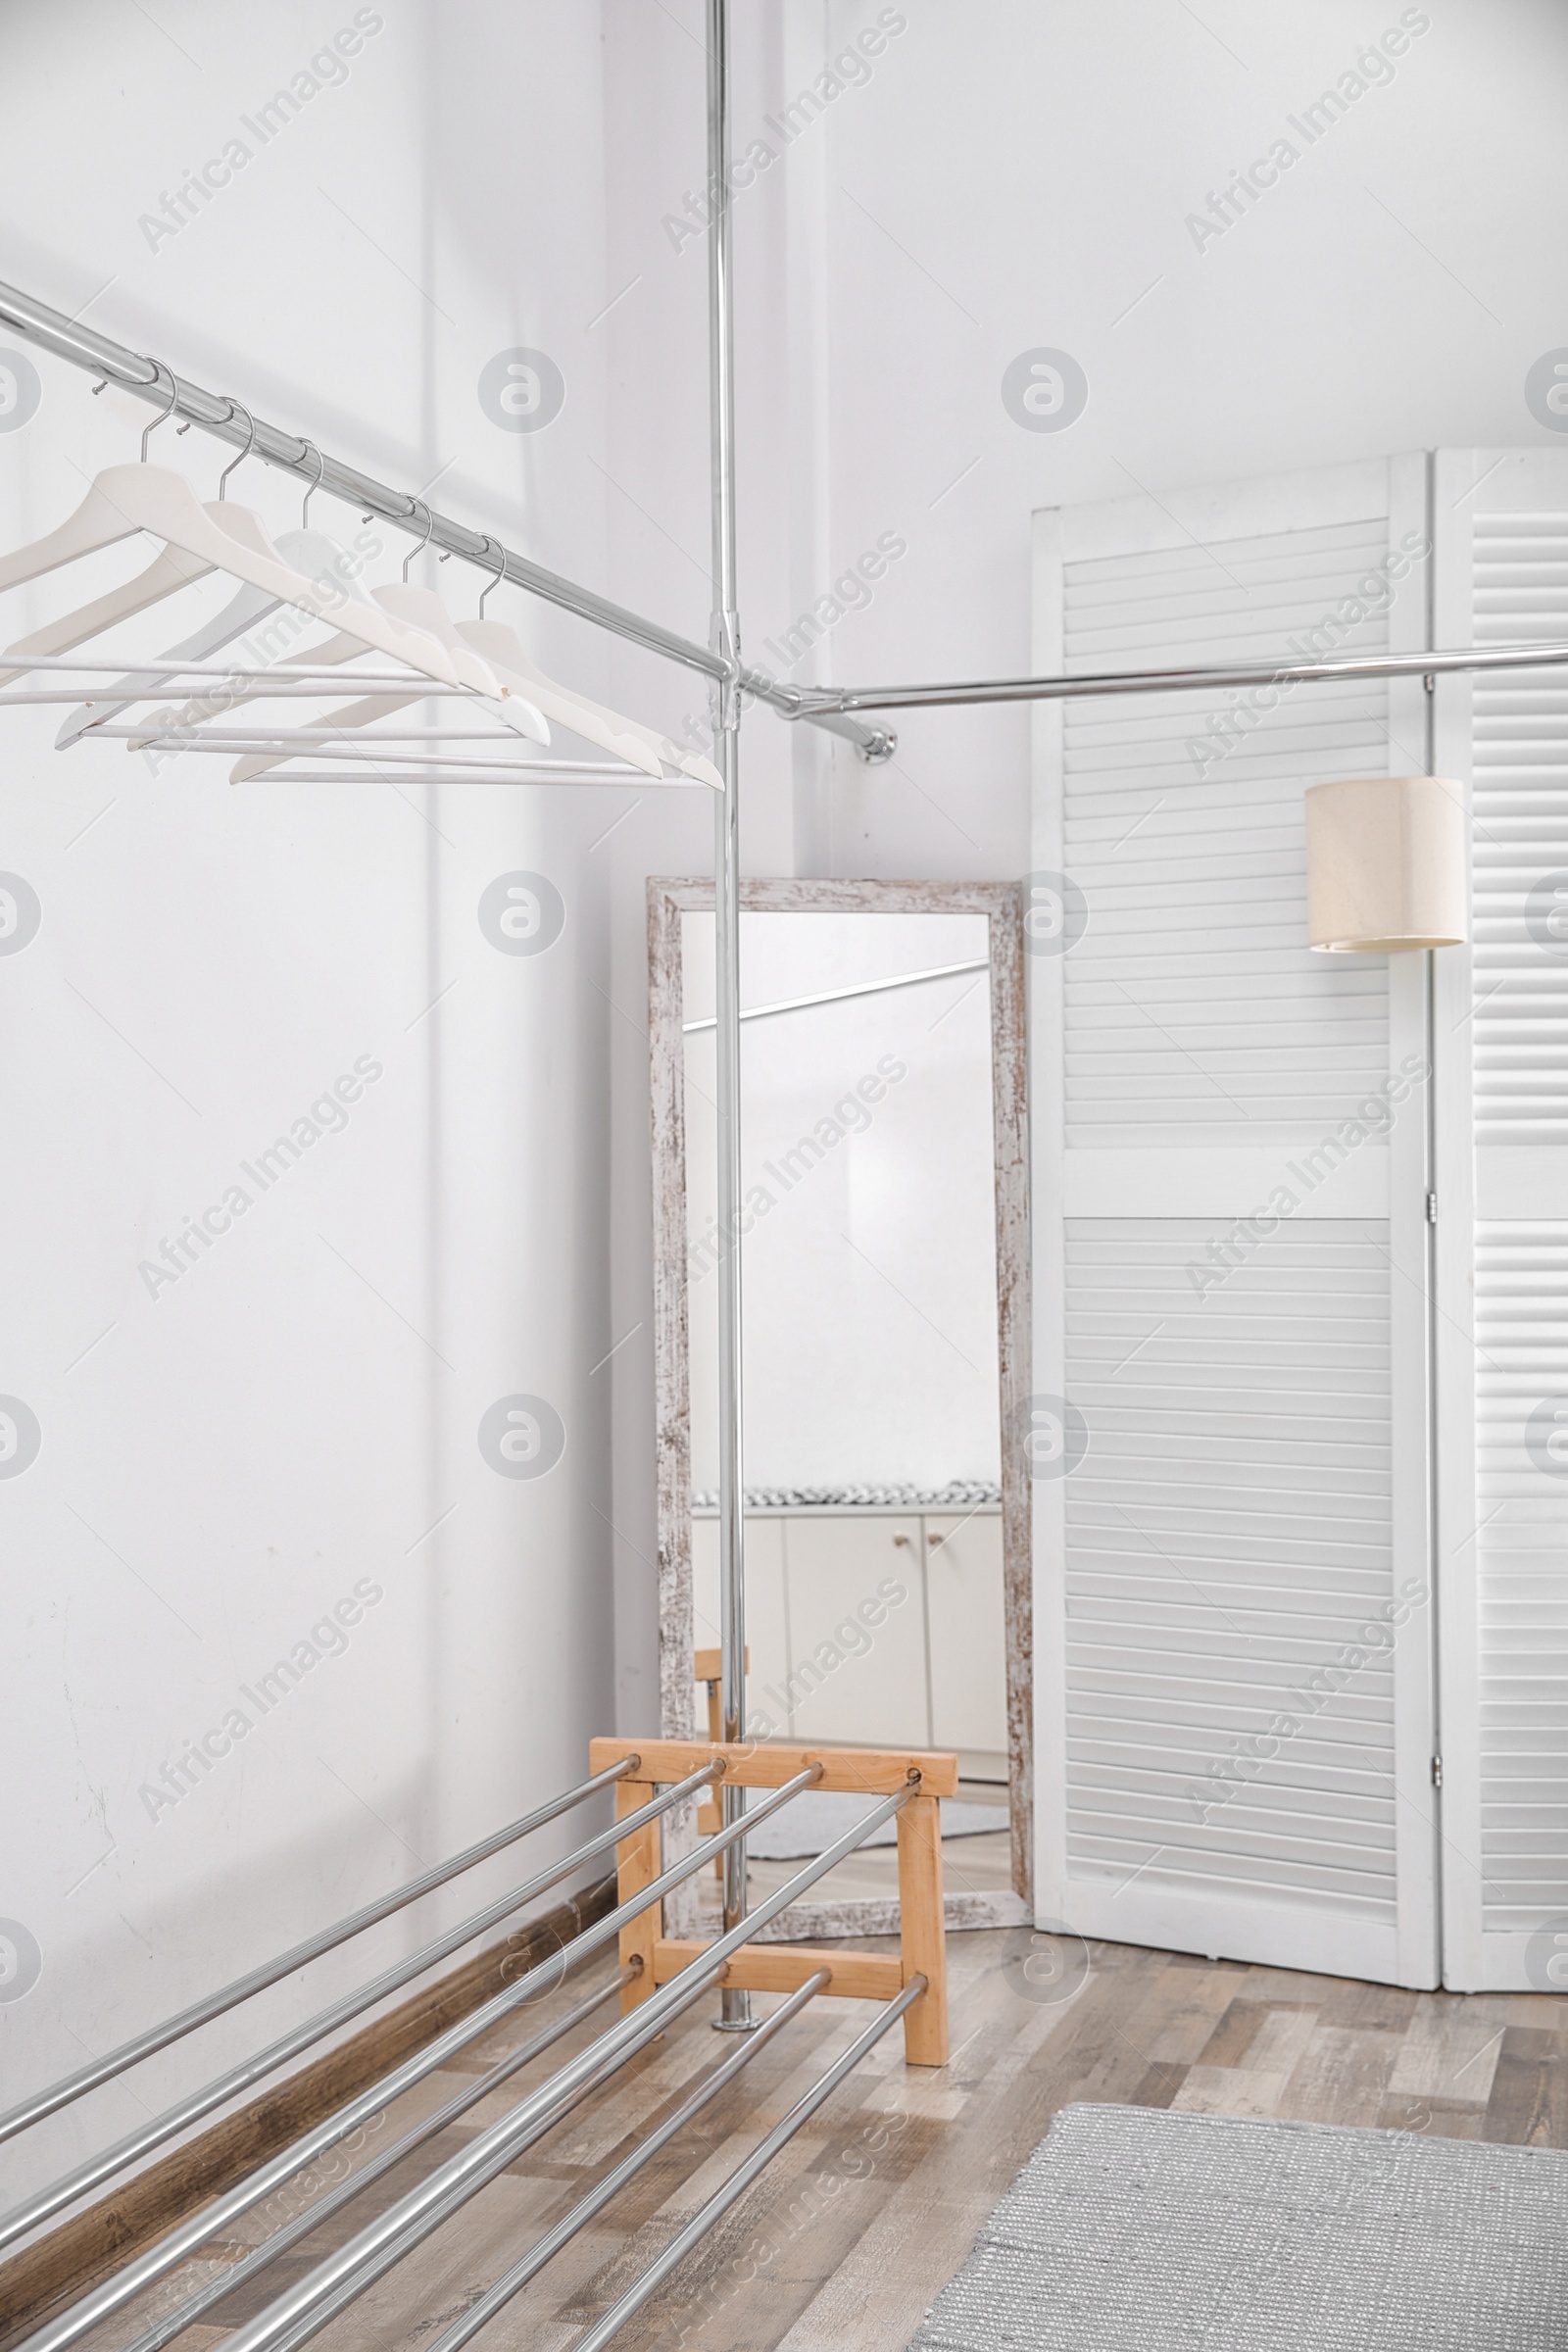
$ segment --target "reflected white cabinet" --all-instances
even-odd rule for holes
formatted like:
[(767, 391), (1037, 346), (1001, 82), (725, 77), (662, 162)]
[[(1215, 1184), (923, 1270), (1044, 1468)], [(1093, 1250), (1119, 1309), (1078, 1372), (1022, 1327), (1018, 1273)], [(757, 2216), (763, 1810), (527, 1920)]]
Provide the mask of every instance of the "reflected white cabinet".
[[(764, 1688), (784, 1683), (790, 1655), (784, 1591), (784, 1531), (781, 1519), (749, 1515), (746, 1528), (747, 1642), (750, 1663), (746, 1696), (748, 1722), (777, 1716), (777, 1705), (763, 1696)], [(715, 1516), (694, 1516), (692, 1527), (693, 1584), (695, 1645), (717, 1647), (721, 1638), (718, 1561), (718, 1524)], [(707, 1709), (700, 1699), (697, 1717), (699, 1731), (706, 1737)], [(778, 1723), (779, 1733), (788, 1732), (787, 1723)]]
[(975, 1514), (925, 1519), (925, 1589), (930, 1673), (932, 1745), (963, 1751), (1005, 1751), (1006, 1693), (1002, 1532), (1000, 1515)]
[[(748, 1514), (748, 1720), (766, 1735), (815, 1740), (957, 1748), (966, 1775), (986, 1779), (1005, 1779), (1005, 1657), (1001, 1519), (994, 1508), (957, 1515), (801, 1508)], [(719, 1639), (717, 1522), (710, 1513), (693, 1517), (693, 1559), (697, 1642), (715, 1645)]]
[(793, 1736), (807, 1740), (927, 1745), (929, 1700), (919, 1555), (920, 1518), (802, 1516), (784, 1522), (791, 1664), (788, 1691)]

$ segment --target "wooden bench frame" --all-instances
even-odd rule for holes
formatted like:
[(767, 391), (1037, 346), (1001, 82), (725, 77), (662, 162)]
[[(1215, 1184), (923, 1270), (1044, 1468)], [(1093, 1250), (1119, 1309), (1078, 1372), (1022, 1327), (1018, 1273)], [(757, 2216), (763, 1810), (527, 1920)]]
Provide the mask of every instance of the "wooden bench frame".
[[(732, 1957), (720, 1981), (740, 1989), (791, 1992), (821, 1968), (831, 1975), (824, 1992), (841, 1997), (892, 2000), (916, 1974), (925, 1976), (927, 1988), (904, 2016), (905, 2055), (910, 2065), (942, 2066), (949, 2056), (948, 2001), (939, 1800), (957, 1793), (957, 1758), (952, 1752), (722, 1743), (717, 1740), (651, 1740), (600, 1737), (590, 1742), (590, 1770), (597, 1774), (635, 1753), (638, 1770), (616, 1784), (617, 1819), (648, 1803), (655, 1787), (673, 1785), (710, 1761), (723, 1761), (729, 1784), (774, 1789), (813, 1763), (823, 1766), (818, 1788), (874, 1797), (897, 1793), (916, 1772), (920, 1787), (897, 1815), (901, 1947), (898, 1955), (797, 1944), (747, 1943)], [(622, 2010), (631, 2010), (709, 1948), (700, 1940), (664, 1936), (661, 1904), (654, 1904), (619, 1933), (620, 1962), (641, 1959), (641, 1971), (621, 1991)], [(618, 1899), (624, 1903), (644, 1891), (662, 1870), (661, 1823), (656, 1821), (629, 1836), (617, 1848)]]

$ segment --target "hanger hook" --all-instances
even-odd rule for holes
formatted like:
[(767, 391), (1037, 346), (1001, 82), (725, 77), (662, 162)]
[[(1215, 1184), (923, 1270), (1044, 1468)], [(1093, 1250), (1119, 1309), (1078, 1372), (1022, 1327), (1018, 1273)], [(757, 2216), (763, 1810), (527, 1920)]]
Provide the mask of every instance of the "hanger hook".
[[(422, 554), (428, 546), (433, 535), (434, 523), (433, 511), (426, 504), (424, 511), (427, 520), (425, 536), (419, 547), (411, 551), (404, 564), (402, 570), (402, 581), (408, 584), (410, 567), (416, 554)], [(411, 499), (411, 505), (416, 508), (422, 503), (416, 499)]]
[(318, 460), (318, 472), (316, 478), (306, 490), (302, 508), (301, 529), (308, 527), (310, 500), (320, 486), (324, 471), (324, 457), (318, 447), (302, 438), (302, 447), (313, 451)]
[(486, 534), (485, 547), (495, 547), (499, 561), (498, 567), (479, 598), (478, 614), (482, 620), (484, 614), (485, 601), (494, 588), (505, 576), (505, 552), (501, 547), (500, 542)]
[(230, 421), (236, 413), (246, 415), (248, 429), (247, 443), (236, 458), (223, 470), (220, 477), (218, 492), (219, 502), (226, 499), (226, 482), (229, 474), (250, 455), (255, 443), (256, 427), (254, 416), (243, 406), (229, 397), (228, 402)]
[[(140, 462), (146, 463), (150, 434), (172, 415), (177, 401), (177, 382), (171, 369), (169, 400), (161, 415), (151, 420), (141, 435)], [(163, 370), (159, 362), (149, 360), (155, 371), (154, 382)]]

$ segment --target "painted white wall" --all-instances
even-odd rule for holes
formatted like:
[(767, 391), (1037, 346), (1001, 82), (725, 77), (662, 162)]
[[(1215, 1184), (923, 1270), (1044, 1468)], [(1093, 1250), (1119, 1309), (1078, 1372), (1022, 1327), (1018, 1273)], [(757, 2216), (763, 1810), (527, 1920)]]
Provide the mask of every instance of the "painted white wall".
[[(41, 1981), (0, 2014), (8, 2096), (43, 2082), (568, 1784), (614, 1703), (610, 1382), (593, 1371), (612, 1347), (612, 1085), (637, 1097), (610, 933), (620, 857), (620, 928), (635, 940), (643, 861), (675, 860), (704, 796), (666, 794), (604, 843), (633, 794), (228, 785), (223, 763), (191, 758), (154, 777), (119, 744), (52, 752), (57, 712), (9, 715), (0, 777), (0, 866), (25, 876), (43, 906), (37, 938), (0, 962), (0, 1027), (8, 1075), (0, 1390), (26, 1400), (44, 1433), (37, 1461), (0, 1489), (7, 1779), (1, 1904), (42, 1946)], [(601, 30), (575, 7), (374, 10), (360, 52), (179, 233), (149, 238), (139, 220), (356, 19), (352, 3), (125, 11), (97, 1), (66, 12), (19, 5), (5, 27), (6, 274), (389, 479), (421, 488), (574, 575), (608, 585), (605, 227)], [(51, 2177), (61, 2164), (523, 1874), (503, 1861), (6, 2151), (6, 2185)], [(97, 466), (133, 458), (147, 409), (38, 354), (38, 413), (0, 440), (0, 545), (20, 545), (73, 511)], [(475, 397), (484, 363), (518, 343), (559, 353), (567, 403), (546, 434), (501, 432)], [(518, 1391), (547, 1398), (565, 1426), (564, 1457), (537, 1482), (497, 1476), (476, 1443), (481, 1414)], [(536, 956), (498, 953), (476, 920), (485, 885), (516, 868), (546, 874), (565, 909), (561, 937)], [(488, 610), (522, 625), (545, 664), (608, 699), (618, 685), (602, 640), (500, 591)], [(369, 1077), (345, 1115), (265, 1193), (242, 1169), (356, 1066)], [(138, 1265), (237, 1181), (253, 1203), (178, 1279), (148, 1287)], [(5, 600), (10, 636), (132, 568), (121, 551)], [(160, 1792), (163, 1767), (238, 1708), (250, 1726), (176, 1803)], [(230, 486), (277, 530), (298, 518), (298, 489), (253, 464)], [(214, 494), (218, 445), (168, 427), (150, 453)], [(147, 616), (127, 645), (152, 652), (185, 632), (214, 600), (200, 587)], [(264, 1715), (245, 1690), (320, 1628), (299, 1684)], [(471, 612), (479, 576), (425, 560), (413, 572)], [(523, 1849), (532, 1862), (576, 1842), (580, 1815)], [(389, 578), (410, 542), (386, 530), (368, 578)], [(318, 498), (312, 520), (352, 535), (357, 514)], [(347, 1633), (329, 1615), (358, 1590), (371, 1601)]]
[[(777, 126), (785, 104), (890, 14), (870, 0), (769, 0), (737, 16), (736, 150), (761, 135), (776, 152), (736, 201), (745, 651), (774, 668), (766, 648), (889, 530), (909, 550), (790, 676), (863, 681), (1019, 672), (1027, 667), (1027, 521), (1033, 509), (1429, 445), (1546, 441), (1522, 390), (1528, 366), (1564, 337), (1554, 270), (1568, 168), (1553, 134), (1568, 78), (1568, 22), (1550, 0), (1366, 12), (1345, 0), (1292, 0), (1263, 12), (1231, 0), (1194, 12), (1153, 0), (1102, 8), (899, 6), (905, 24), (787, 146)], [(703, 485), (679, 422), (700, 395), (703, 241), (681, 218), (690, 173), (646, 168), (650, 118), (690, 143), (698, 128), (694, 8), (611, 10), (612, 214), (617, 286), (642, 275), (613, 316), (625, 360), (612, 414), (635, 407), (646, 468), (645, 590), (702, 594), (698, 570), (661, 535), (705, 553), (687, 519)], [(800, 870), (986, 875), (1018, 872), (1026, 860), (1026, 710), (901, 712), (895, 764), (873, 770), (799, 730), (793, 826)], [(1003, 407), (1002, 377), (1016, 357), (1043, 347), (1069, 351), (1088, 376), (1088, 407), (1066, 430), (1027, 431)], [(1420, 17), (1429, 24), (1314, 144), (1288, 126), (1382, 36)], [(788, 805), (779, 728), (760, 713), (748, 736), (757, 859), (773, 855)], [(1187, 219), (1284, 135), (1299, 157), (1222, 235), (1194, 231)]]
[[(838, 679), (934, 678), (1027, 669), (1027, 514), (1042, 508), (1456, 441), (1547, 442), (1523, 396), (1527, 368), (1566, 336), (1553, 264), (1568, 195), (1568, 166), (1552, 133), (1568, 80), (1568, 20), (1545, 0), (1410, 10), (1321, 0), (1262, 10), (1231, 0), (1192, 11), (1153, 0), (1104, 7), (906, 8), (910, 27), (892, 42), (871, 82), (837, 99), (808, 138), (826, 130), (833, 466), (832, 554), (820, 586), (890, 526), (910, 545), (867, 609), (846, 615), (818, 656)], [(901, 750), (891, 770), (836, 760), (829, 852), (860, 871), (1019, 872), (1026, 863), (1026, 711), (901, 713)], [(1043, 346), (1070, 352), (1088, 376), (1088, 408), (1066, 430), (1025, 431), (1003, 407), (1002, 378), (1015, 357)], [(1430, 25), (1314, 145), (1287, 126), (1385, 32), (1424, 18)], [(1284, 134), (1301, 151), (1272, 189), (1200, 249), (1186, 218)], [(805, 601), (772, 582), (751, 598), (753, 642)], [(836, 0), (829, 13), (835, 51), (877, 12)]]
[[(366, 788), (228, 794), (193, 761), (155, 783), (105, 745), (56, 760), (41, 720), (6, 720), (1, 863), (34, 881), (45, 923), (24, 955), (0, 961), (0, 1023), (12, 1082), (0, 1388), (35, 1404), (45, 1449), (0, 1495), (13, 1802), (1, 1906), (44, 1945), (44, 1978), (3, 2014), (7, 2082), (33, 2083), (403, 1873), (567, 1775), (610, 1704), (646, 1723), (655, 1684), (643, 877), (707, 864), (710, 813), (694, 794), (499, 800)], [(1568, 25), (1552, 0), (1428, 8), (1430, 27), (1246, 216), (1199, 250), (1185, 220), (1403, 13), (1334, 0), (964, 8), (909, 3), (872, 64), (761, 172), (737, 209), (743, 604), (757, 656), (887, 531), (907, 549), (793, 675), (916, 677), (1026, 666), (1028, 514), (1037, 507), (1429, 444), (1538, 443), (1524, 372), (1565, 337), (1559, 295)], [(702, 637), (708, 610), (704, 247), (678, 221), (702, 172), (703, 66), (698, 0), (384, 5), (385, 29), (196, 218), (153, 251), (137, 221), (354, 17), (347, 0), (133, 10), (15, 0), (5, 16), (5, 265), (13, 278), (364, 463)], [(882, 770), (760, 712), (747, 726), (745, 849), (751, 869), (999, 876), (1027, 863), (1025, 712), (905, 714), (896, 763)], [(43, 406), (0, 446), (0, 531), (15, 542), (68, 512), (96, 465), (129, 456), (146, 411), (42, 358)], [(386, 1596), (270, 1720), (156, 1825), (139, 1806), (142, 1780), (366, 1575)], [(237, 1230), (154, 1302), (136, 1262), (362, 1054), (384, 1075)], [(761, 0), (737, 12), (737, 128), (748, 141), (884, 11), (867, 0)], [(497, 601), (561, 674), (677, 728), (704, 709), (695, 685), (507, 592)], [(563, 1462), (537, 1485), (499, 1481), (477, 1454), (478, 1414), (513, 1390), (549, 1396), (569, 1432)], [(514, 343), (555, 355), (569, 394), (547, 433), (502, 436), (474, 397), (485, 361)], [(479, 890), (514, 867), (547, 873), (568, 917), (545, 956), (501, 959), (475, 928)], [(1001, 403), (1004, 370), (1036, 347), (1065, 348), (1087, 372), (1088, 408), (1066, 431), (1024, 431)], [(293, 519), (294, 493), (254, 466), (234, 486), (275, 524)], [(171, 2086), (252, 2037), (248, 2021), (162, 2070)], [(215, 447), (166, 433), (160, 454), (214, 481)], [(93, 2103), (92, 2138), (139, 2112), (128, 2088)], [(56, 609), (53, 589), (10, 599), (6, 623)], [(423, 564), (462, 610), (475, 587)], [(32, 2169), (78, 2144), (63, 2124)]]

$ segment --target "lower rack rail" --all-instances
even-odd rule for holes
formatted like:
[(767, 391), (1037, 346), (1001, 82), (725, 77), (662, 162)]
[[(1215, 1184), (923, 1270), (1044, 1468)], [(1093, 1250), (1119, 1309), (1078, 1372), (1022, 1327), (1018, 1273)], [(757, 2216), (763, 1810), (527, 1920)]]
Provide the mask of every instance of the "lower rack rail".
[[(616, 1824), (466, 1925), (470, 1935), (613, 1843), (617, 1858), (616, 1905), (554, 1955), (426, 2045), (37, 2328), (18, 2352), (62, 2352), (167, 2279), (127, 2352), (159, 2352), (247, 2287), (401, 2164), (618, 1995), (622, 2016), (449, 2158), (287, 2284), (225, 2338), (224, 2352), (296, 2352), (415, 2250), (716, 1985), (784, 1994), (781, 2005), (700, 2081), (683, 2101), (527, 2248), (435, 2341), (430, 2352), (459, 2352), (818, 1997), (872, 2000), (880, 2010), (642, 2274), (567, 2350), (601, 2352), (895, 2024), (903, 2023), (906, 2063), (940, 2067), (949, 2055), (939, 1801), (956, 1791), (956, 1759), (952, 1753), (598, 1739), (585, 1784), (281, 1959), (318, 1954), (599, 1789), (614, 1788)], [(618, 1973), (567, 2007), (248, 2250), (170, 2306), (171, 2277), (319, 2155), (612, 1941), (618, 1942)], [(808, 1787), (863, 1796), (869, 1810), (726, 1934), (710, 1942), (663, 1935), (662, 1900)], [(760, 1942), (757, 1934), (890, 1821), (897, 1823), (901, 1922), (899, 1953)], [(16, 2132), (208, 2021), (279, 1974), (275, 1961), (13, 2112)], [(663, 1859), (662, 1822), (677, 1807), (721, 1783), (758, 1791), (747, 1812), (673, 1860)], [(130, 2161), (136, 2134), (0, 2220), (3, 2244)], [(256, 2078), (255, 2060), (182, 2100), (169, 2117), (205, 2113)], [(325, 2016), (356, 2013), (391, 1983), (386, 1971)], [(424, 1965), (454, 1946), (451, 1935), (424, 1948)]]

